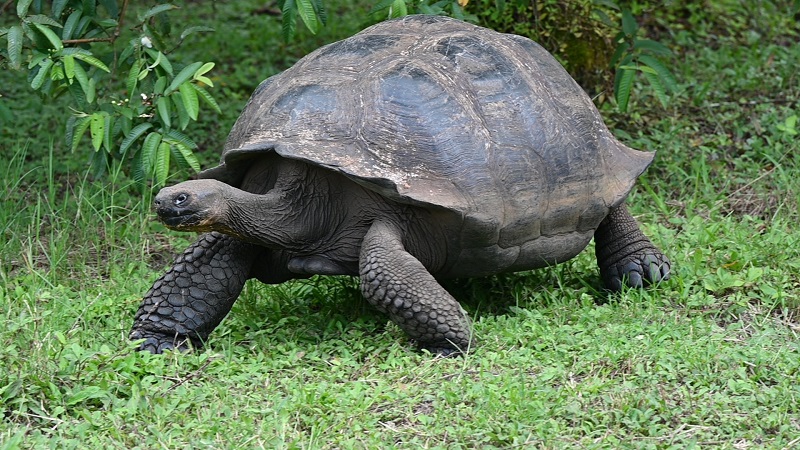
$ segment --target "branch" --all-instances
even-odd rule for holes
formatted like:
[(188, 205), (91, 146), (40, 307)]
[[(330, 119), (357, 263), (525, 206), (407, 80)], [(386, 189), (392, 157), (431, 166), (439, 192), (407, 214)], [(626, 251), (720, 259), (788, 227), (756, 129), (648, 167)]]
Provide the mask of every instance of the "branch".
[(63, 45), (72, 44), (79, 44), (99, 42), (112, 42), (116, 39), (116, 35), (111, 37), (103, 38), (93, 38), (75, 39), (71, 39), (62, 41)]

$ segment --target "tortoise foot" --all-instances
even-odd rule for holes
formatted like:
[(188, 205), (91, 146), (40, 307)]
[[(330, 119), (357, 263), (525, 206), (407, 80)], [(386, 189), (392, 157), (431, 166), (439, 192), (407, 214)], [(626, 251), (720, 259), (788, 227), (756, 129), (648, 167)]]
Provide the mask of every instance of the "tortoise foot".
[(462, 356), (465, 354), (465, 351), (454, 346), (450, 346), (438, 344), (428, 344), (422, 343), (417, 341), (416, 344), (419, 349), (428, 351), (437, 358), (452, 358)]
[(184, 352), (198, 346), (187, 337), (178, 335), (168, 335), (161, 333), (146, 330), (136, 329), (131, 332), (130, 339), (135, 341), (136, 340), (144, 339), (139, 348), (140, 351), (147, 351), (154, 354), (160, 354), (169, 350)]
[(654, 248), (649, 251), (632, 254), (603, 268), (601, 275), (607, 288), (614, 291), (621, 291), (623, 284), (631, 287), (640, 288), (669, 279), (671, 266), (669, 260)]

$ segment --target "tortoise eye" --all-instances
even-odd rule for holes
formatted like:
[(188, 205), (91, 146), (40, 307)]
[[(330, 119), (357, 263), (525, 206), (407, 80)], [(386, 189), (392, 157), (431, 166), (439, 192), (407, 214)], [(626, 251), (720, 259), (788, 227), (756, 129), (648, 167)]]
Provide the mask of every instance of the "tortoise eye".
[(175, 197), (174, 202), (175, 206), (179, 206), (186, 202), (188, 200), (188, 196), (186, 194), (182, 193)]

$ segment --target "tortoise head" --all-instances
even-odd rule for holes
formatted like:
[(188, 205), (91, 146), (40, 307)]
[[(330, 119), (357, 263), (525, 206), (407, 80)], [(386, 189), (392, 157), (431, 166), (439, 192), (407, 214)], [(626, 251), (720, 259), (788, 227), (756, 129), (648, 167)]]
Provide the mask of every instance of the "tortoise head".
[(158, 217), (168, 228), (181, 231), (211, 231), (226, 215), (227, 204), (223, 193), (228, 186), (216, 180), (192, 180), (161, 189), (154, 199), (154, 206)]

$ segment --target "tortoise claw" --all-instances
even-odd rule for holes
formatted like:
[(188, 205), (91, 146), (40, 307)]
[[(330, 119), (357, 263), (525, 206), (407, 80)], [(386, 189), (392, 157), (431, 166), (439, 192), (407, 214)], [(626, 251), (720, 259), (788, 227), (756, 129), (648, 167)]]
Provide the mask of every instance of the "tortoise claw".
[(144, 339), (139, 347), (139, 351), (147, 351), (154, 354), (160, 354), (168, 350), (185, 352), (194, 347), (199, 347), (187, 337), (176, 335), (167, 335), (155, 332), (138, 329), (132, 331), (130, 335), (130, 340), (139, 340)]
[(620, 291), (623, 285), (636, 288), (640, 288), (670, 279), (671, 266), (669, 260), (661, 253), (649, 252), (632, 255), (604, 269), (603, 278), (607, 288), (614, 291)]

